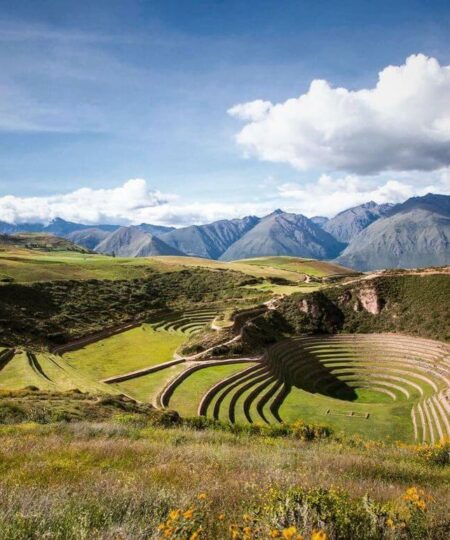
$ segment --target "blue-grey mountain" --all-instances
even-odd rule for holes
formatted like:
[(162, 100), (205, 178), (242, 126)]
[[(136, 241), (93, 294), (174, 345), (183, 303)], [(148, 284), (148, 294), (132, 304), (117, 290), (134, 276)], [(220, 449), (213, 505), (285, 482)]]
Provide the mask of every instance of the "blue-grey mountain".
[(287, 213), (278, 210), (261, 219), (259, 223), (232, 245), (220, 256), (221, 260), (232, 260), (265, 256), (275, 256), (282, 255), (322, 259), (329, 259), (337, 256), (342, 250), (344, 245), (338, 241), (311, 220), (302, 215)]
[(423, 197), (414, 197), (401, 204), (394, 207), (385, 215), (360, 232), (338, 258), (337, 262), (343, 265), (360, 270), (369, 270), (387, 268), (416, 268), (431, 266), (438, 266), (450, 264), (450, 196), (429, 194)]

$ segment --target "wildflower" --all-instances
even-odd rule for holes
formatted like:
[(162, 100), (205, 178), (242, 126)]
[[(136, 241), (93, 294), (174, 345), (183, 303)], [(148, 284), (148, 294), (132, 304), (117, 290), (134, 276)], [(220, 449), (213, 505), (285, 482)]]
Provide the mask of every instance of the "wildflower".
[(405, 500), (413, 502), (418, 500), (419, 499), (419, 495), (418, 491), (416, 487), (411, 487), (406, 490), (404, 497)]
[(270, 531), (270, 538), (279, 538), (280, 536), (280, 532), (276, 529), (274, 529)]
[(173, 510), (169, 512), (169, 518), (172, 520), (177, 520), (180, 514), (180, 510)]
[(192, 519), (193, 515), (193, 509), (188, 509), (183, 513), (183, 517), (188, 520)]
[(249, 535), (250, 535), (252, 531), (250, 527), (246, 526), (248, 527), (244, 527), (243, 530), (244, 534)]
[(390, 518), (389, 517), (386, 521), (386, 525), (390, 528), (395, 528), (394, 521)]
[(282, 533), (282, 537), (286, 540), (292, 540), (297, 531), (296, 527), (292, 526), (291, 527), (283, 529)]
[(424, 500), (422, 499), (421, 499), (416, 502), (416, 507), (423, 511), (426, 511), (426, 504)]
[(206, 493), (201, 493), (198, 495), (198, 499), (201, 500), (206, 500), (207, 496)]
[(190, 537), (190, 540), (197, 540), (201, 537), (200, 536), (198, 531), (196, 531), (192, 533)]
[(223, 513), (219, 514), (218, 518), (221, 522), (222, 521), (225, 519), (225, 515), (226, 514)]
[(251, 521), (252, 518), (251, 517), (249, 514), (244, 514), (243, 517), (244, 521)]
[(326, 532), (322, 530), (317, 530), (319, 531), (313, 531), (313, 532), (311, 536), (311, 540), (327, 540), (327, 536)]

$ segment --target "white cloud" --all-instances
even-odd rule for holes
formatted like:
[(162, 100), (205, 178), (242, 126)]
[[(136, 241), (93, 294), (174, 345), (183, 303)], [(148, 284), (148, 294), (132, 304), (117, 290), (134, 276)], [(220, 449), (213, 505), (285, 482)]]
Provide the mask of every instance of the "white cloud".
[(273, 209), (273, 202), (230, 204), (226, 202), (218, 203), (180, 201), (178, 195), (163, 193), (149, 188), (145, 179), (130, 179), (121, 186), (109, 189), (82, 188), (70, 193), (43, 197), (18, 197), (9, 195), (0, 197), (0, 221), (11, 223), (35, 222), (46, 223), (57, 217), (70, 221), (94, 225), (100, 223), (129, 224), (152, 223), (178, 226), (204, 223), (224, 218), (233, 218), (254, 213), (267, 214)]
[(321, 175), (317, 182), (304, 184), (282, 184), (278, 189), (280, 197), (286, 201), (283, 207), (295, 208), (297, 213), (302, 213), (310, 217), (314, 215), (323, 215), (331, 217), (343, 210), (372, 200), (378, 203), (400, 203), (413, 196), (422, 196), (428, 193), (450, 194), (450, 167), (435, 173), (417, 173), (406, 180), (401, 177), (382, 180), (378, 177), (359, 177), (355, 175), (349, 175), (337, 178), (325, 174)]
[(176, 197), (172, 195), (163, 194), (157, 191), (148, 189), (145, 179), (130, 179), (120, 187), (109, 189), (100, 189), (82, 188), (70, 193), (45, 197), (25, 197), (5, 196), (0, 198), (0, 219), (11, 223), (32, 222), (47, 222), (56, 217), (60, 217), (67, 220), (92, 224), (108, 222), (137, 222), (142, 214), (159, 205), (166, 204)]
[(273, 106), (270, 101), (264, 101), (259, 99), (251, 102), (236, 105), (230, 108), (227, 112), (232, 116), (243, 120), (254, 121), (259, 121), (264, 119), (266, 115)]
[(326, 80), (314, 80), (305, 94), (278, 104), (260, 100), (236, 105), (227, 112), (232, 115), (248, 122), (237, 136), (237, 142), (250, 154), (267, 161), (288, 163), (298, 169), (319, 168), (361, 174), (369, 174), (387, 171), (433, 170), (450, 165), (450, 66), (441, 66), (436, 59), (419, 54), (410, 56), (402, 66), (388, 66), (379, 73), (378, 82), (374, 88), (354, 91), (343, 88), (333, 88)]
[(82, 188), (70, 193), (41, 197), (18, 197), (9, 195), (0, 197), (0, 221), (11, 223), (35, 222), (46, 223), (57, 217), (70, 221), (95, 225), (101, 223), (122, 224), (126, 225), (145, 223), (179, 226), (208, 223), (220, 219), (228, 219), (250, 215), (264, 216), (279, 207), (288, 212), (305, 214), (310, 217), (317, 214), (331, 216), (345, 209), (372, 200), (379, 202), (402, 202), (412, 196), (425, 194), (429, 192), (450, 194), (450, 167), (434, 173), (416, 173), (404, 179), (401, 173), (396, 178), (362, 177), (351, 175), (337, 178), (329, 175), (321, 175), (316, 182), (280, 184), (273, 179), (263, 188), (265, 199), (245, 202), (216, 202), (183, 200), (175, 194), (162, 193), (149, 187), (145, 179), (130, 179), (121, 186), (109, 189)]

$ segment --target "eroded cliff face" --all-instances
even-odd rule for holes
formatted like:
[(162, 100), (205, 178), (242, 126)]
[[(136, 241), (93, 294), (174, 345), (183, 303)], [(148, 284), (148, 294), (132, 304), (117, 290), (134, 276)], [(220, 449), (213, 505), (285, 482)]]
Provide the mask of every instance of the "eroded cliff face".
[(366, 286), (359, 289), (349, 290), (343, 291), (345, 292), (338, 297), (338, 305), (344, 306), (351, 304), (354, 312), (358, 312), (365, 311), (373, 315), (378, 315), (386, 304), (375, 287)]
[(365, 288), (360, 290), (357, 296), (357, 302), (355, 303), (359, 308), (359, 310), (363, 309), (372, 314), (375, 315), (379, 314), (382, 308), (382, 303), (380, 300), (378, 293), (375, 288)]

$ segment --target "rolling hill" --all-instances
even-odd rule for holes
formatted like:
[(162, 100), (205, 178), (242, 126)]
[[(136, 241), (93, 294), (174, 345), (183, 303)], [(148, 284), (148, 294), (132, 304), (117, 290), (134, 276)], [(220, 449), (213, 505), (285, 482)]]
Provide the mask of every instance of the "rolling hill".
[(58, 237), (52, 234), (40, 233), (18, 233), (16, 234), (0, 234), (0, 247), (2, 250), (7, 252), (12, 249), (16, 248), (28, 250), (33, 250), (49, 252), (54, 252), (69, 251), (86, 254), (89, 253), (89, 250), (67, 239)]

